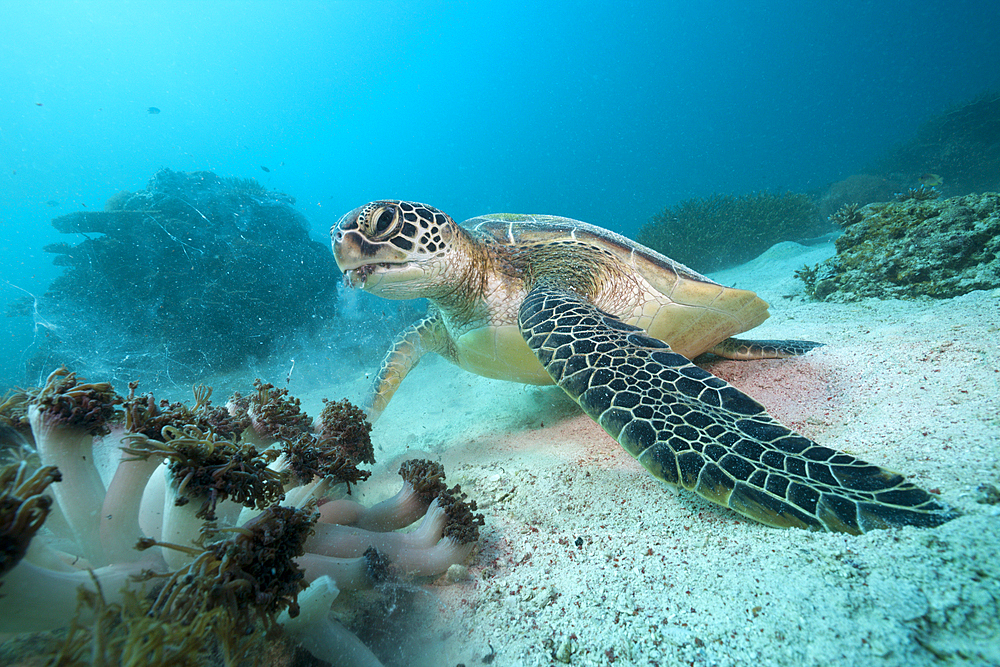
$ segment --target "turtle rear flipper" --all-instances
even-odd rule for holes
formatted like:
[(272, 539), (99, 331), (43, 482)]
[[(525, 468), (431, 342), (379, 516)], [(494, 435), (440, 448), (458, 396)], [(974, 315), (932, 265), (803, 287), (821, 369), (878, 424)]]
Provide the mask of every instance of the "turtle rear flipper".
[(607, 314), (569, 290), (550, 284), (535, 286), (519, 309), (519, 323), (524, 339), (556, 383), (655, 477), (681, 486), (759, 522), (778, 527), (798, 527), (852, 533), (899, 525), (937, 526), (958, 514), (900, 475), (813, 442), (781, 425), (756, 401), (672, 351), (667, 344)]
[(817, 342), (800, 340), (749, 340), (730, 337), (711, 348), (710, 353), (723, 358), (740, 360), (776, 359), (802, 355), (825, 344)]

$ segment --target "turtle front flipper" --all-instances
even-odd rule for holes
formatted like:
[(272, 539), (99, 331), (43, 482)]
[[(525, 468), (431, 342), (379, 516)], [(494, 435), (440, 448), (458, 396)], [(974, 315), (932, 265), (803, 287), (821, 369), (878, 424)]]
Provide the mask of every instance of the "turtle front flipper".
[(447, 357), (447, 333), (437, 310), (432, 307), (424, 317), (410, 325), (399, 333), (384, 358), (379, 371), (373, 381), (363, 408), (370, 422), (374, 423), (384, 410), (406, 375), (416, 366), (424, 355), (433, 351)]
[(781, 425), (756, 401), (672, 351), (666, 343), (647, 336), (643, 330), (617, 320), (573, 292), (547, 283), (534, 287), (519, 309), (519, 324), (525, 340), (556, 383), (655, 477), (681, 486), (759, 522), (778, 527), (797, 527), (855, 533), (897, 525), (936, 526), (958, 515), (900, 475), (813, 442)]

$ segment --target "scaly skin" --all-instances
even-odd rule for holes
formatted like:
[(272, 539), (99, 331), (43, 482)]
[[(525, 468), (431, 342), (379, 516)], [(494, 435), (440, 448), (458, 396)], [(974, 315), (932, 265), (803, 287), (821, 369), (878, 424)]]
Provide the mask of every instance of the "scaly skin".
[(855, 533), (897, 525), (936, 526), (956, 516), (926, 492), (904, 480), (903, 476), (815, 443), (778, 423), (759, 403), (674, 352), (666, 343), (646, 336), (644, 331), (610, 318), (580, 297), (554, 286), (542, 285), (532, 290), (520, 309), (520, 323), (529, 344), (558, 385), (655, 477), (688, 490), (757, 521), (776, 527), (796, 527)]
[(332, 231), (335, 256), (347, 283), (388, 299), (428, 298), (432, 305), (426, 317), (401, 332), (386, 357), (372, 387), (367, 411), (373, 420), (379, 416), (405, 377), (425, 353), (435, 352), (467, 370), (490, 377), (540, 384), (556, 383), (654, 476), (767, 525), (858, 533), (897, 525), (936, 526), (958, 515), (898, 474), (818, 444), (778, 423), (759, 403), (689, 361), (703, 351), (734, 359), (780, 358), (802, 354), (821, 344), (807, 341), (760, 341), (736, 339), (734, 335), (753, 328), (767, 317), (767, 305), (750, 291), (725, 287), (623, 237), (580, 222), (549, 216), (494, 215), (475, 218), (460, 226), (435, 208), (410, 202), (375, 201), (345, 215)]

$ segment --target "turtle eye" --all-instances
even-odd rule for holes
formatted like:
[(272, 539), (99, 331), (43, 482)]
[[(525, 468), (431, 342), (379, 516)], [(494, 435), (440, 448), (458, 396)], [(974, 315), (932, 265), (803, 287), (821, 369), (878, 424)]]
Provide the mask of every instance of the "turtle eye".
[(391, 230), (396, 219), (395, 209), (388, 208), (382, 210), (375, 218), (372, 224), (372, 231), (375, 237), (382, 237)]

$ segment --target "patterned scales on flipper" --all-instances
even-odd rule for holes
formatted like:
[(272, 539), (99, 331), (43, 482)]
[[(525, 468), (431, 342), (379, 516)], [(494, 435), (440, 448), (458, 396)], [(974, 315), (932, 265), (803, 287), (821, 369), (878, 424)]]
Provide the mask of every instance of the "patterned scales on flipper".
[(805, 354), (813, 349), (823, 346), (825, 344), (810, 341), (792, 340), (748, 340), (731, 337), (719, 343), (709, 350), (712, 354), (729, 359), (748, 360), (786, 358)]
[(770, 526), (821, 529), (858, 534), (874, 529), (901, 525), (938, 526), (956, 514), (900, 475), (813, 442), (781, 425), (756, 401), (672, 351), (666, 343), (647, 336), (643, 330), (617, 320), (576, 295), (557, 286), (543, 284), (535, 287), (520, 306), (519, 323), (523, 336), (555, 382), (654, 476), (698, 493), (705, 498)]

